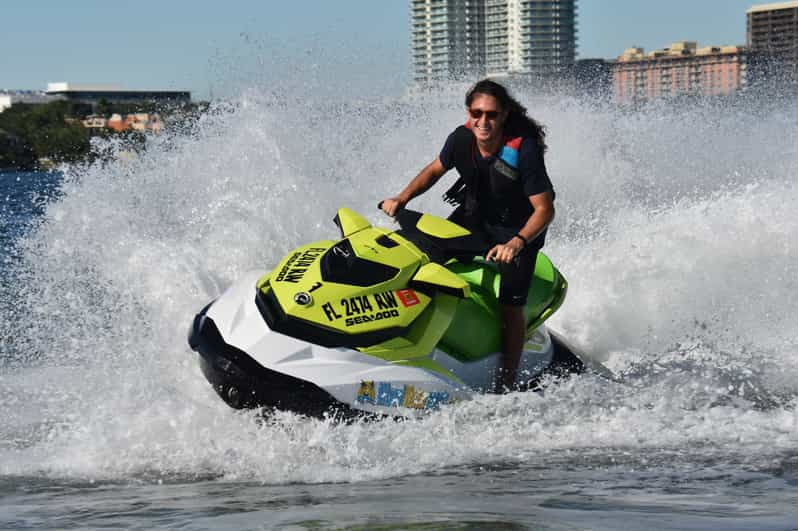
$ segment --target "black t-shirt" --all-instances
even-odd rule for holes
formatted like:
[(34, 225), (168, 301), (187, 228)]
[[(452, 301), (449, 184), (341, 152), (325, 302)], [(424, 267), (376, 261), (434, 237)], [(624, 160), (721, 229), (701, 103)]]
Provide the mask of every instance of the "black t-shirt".
[[(548, 191), (554, 193), (552, 185), (546, 170), (543, 155), (534, 138), (527, 137), (522, 140), (519, 150), (518, 172), (523, 191), (527, 196), (531, 196)], [(490, 237), (498, 243), (503, 243), (508, 240), (523, 226), (503, 226), (484, 223), (484, 227)], [(483, 183), (490, 183), (490, 166), (499, 155), (482, 156), (478, 149), (474, 149), (474, 158), (478, 171), (478, 179)], [(438, 157), (445, 169), (450, 170), (455, 166), (455, 131), (448, 137)], [(477, 200), (482, 204), (490, 204), (498, 200), (498, 194), (488, 186), (479, 186)], [(542, 247), (545, 236), (545, 230), (533, 243), (538, 247)]]

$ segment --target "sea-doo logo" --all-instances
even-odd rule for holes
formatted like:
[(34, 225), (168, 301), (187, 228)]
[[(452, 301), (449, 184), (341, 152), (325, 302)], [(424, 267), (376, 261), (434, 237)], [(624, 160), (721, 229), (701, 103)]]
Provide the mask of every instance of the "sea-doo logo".
[(348, 258), (350, 255), (349, 251), (341, 247), (337, 246), (333, 248), (333, 252), (338, 256), (345, 258)]
[(346, 319), (345, 324), (347, 327), (368, 322), (376, 321), (390, 318), (395, 317), (399, 317), (399, 311), (394, 309), (386, 311), (378, 312), (374, 314), (351, 317)]
[(416, 388), (412, 385), (407, 384), (400, 387), (394, 387), (390, 382), (384, 382), (362, 381), (356, 397), (357, 403), (389, 407), (403, 407), (415, 409), (436, 409), (449, 401), (449, 394), (445, 392), (429, 392)]

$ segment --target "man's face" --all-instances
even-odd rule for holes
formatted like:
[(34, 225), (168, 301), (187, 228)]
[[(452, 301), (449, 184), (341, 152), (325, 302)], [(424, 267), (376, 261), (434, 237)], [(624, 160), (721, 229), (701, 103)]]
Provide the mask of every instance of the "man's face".
[(500, 105), (496, 98), (492, 96), (483, 94), (476, 94), (473, 98), (468, 110), (470, 126), (477, 139), (483, 142), (490, 142), (500, 137), (503, 125), (506, 118), (506, 111), (502, 110)]

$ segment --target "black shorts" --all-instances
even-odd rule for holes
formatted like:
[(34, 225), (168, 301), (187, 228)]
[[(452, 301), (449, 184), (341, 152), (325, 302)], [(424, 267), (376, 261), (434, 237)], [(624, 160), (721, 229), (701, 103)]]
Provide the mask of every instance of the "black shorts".
[[(545, 240), (545, 231), (514, 257), (513, 262), (498, 264), (501, 276), (500, 282), (499, 303), (508, 306), (523, 306), (527, 303), (528, 294), (534, 274), (537, 255)], [(456, 209), (447, 219), (465, 227), (485, 241), (486, 248), (485, 253), (498, 243), (506, 244), (518, 230), (508, 227), (489, 226), (477, 220), (465, 217), (463, 206)]]
[(529, 245), (521, 251), (510, 263), (506, 263), (499, 264), (501, 274), (499, 300), (500, 304), (510, 306), (523, 306), (526, 304), (529, 290), (532, 280), (533, 280), (538, 249)]

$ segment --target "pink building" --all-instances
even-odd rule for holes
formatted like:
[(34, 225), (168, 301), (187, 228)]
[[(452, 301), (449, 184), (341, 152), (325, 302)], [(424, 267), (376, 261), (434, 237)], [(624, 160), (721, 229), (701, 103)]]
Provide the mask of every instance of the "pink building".
[(628, 48), (612, 66), (613, 88), (616, 100), (623, 103), (684, 95), (702, 95), (706, 96), (729, 95), (743, 89), (747, 84), (747, 65), (748, 55), (745, 49), (737, 46), (709, 47), (697, 48), (696, 42), (677, 42), (667, 48), (646, 53), (640, 48)]

